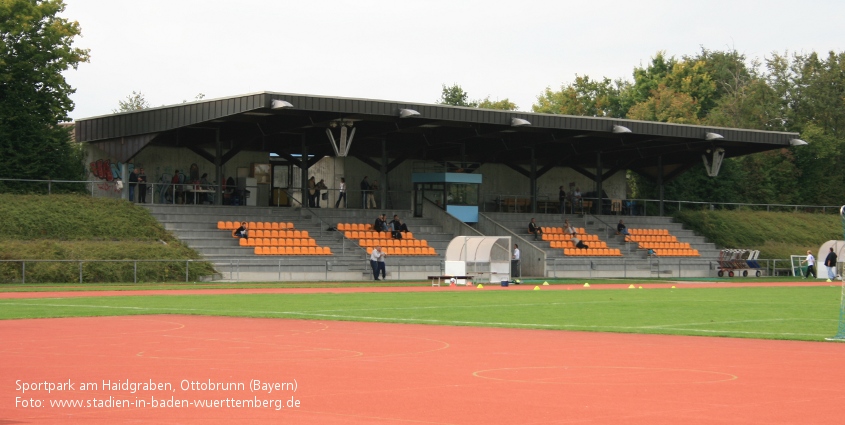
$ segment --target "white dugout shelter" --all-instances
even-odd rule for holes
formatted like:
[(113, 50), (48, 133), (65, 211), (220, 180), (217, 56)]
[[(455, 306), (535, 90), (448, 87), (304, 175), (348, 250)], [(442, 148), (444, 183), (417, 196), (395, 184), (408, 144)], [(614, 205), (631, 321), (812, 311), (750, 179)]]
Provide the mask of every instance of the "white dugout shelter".
[[(449, 243), (445, 255), (445, 275), (458, 276), (475, 276), (475, 281), (487, 281), (492, 283), (509, 280), (511, 276), (511, 236), (457, 236)], [(457, 283), (466, 283), (462, 280)]]
[[(815, 268), (818, 279), (828, 279), (828, 268), (824, 264), (825, 260), (832, 247), (837, 257), (837, 269), (834, 276), (842, 276), (841, 266), (845, 261), (845, 241), (841, 240), (830, 240), (822, 244), (816, 256), (816, 261)], [(802, 267), (807, 266), (803, 262), (808, 257), (805, 255), (793, 255), (791, 257), (793, 276), (799, 276), (803, 272)]]

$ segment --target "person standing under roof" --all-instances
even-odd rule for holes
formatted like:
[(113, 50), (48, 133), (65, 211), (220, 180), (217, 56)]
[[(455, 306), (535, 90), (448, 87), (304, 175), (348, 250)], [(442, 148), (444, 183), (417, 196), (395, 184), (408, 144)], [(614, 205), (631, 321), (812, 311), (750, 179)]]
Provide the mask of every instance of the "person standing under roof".
[(368, 200), (367, 199), (369, 194), (370, 188), (370, 184), (368, 180), (368, 176), (364, 176), (364, 177), (360, 184), (360, 187), (362, 199), (362, 208), (367, 210), (368, 206)]
[(345, 178), (341, 178), (340, 181), (340, 186), (338, 194), (338, 197), (335, 206), (335, 208), (339, 208), (342, 199), (344, 204), (344, 208), (348, 207), (347, 206), (346, 193), (346, 187)]

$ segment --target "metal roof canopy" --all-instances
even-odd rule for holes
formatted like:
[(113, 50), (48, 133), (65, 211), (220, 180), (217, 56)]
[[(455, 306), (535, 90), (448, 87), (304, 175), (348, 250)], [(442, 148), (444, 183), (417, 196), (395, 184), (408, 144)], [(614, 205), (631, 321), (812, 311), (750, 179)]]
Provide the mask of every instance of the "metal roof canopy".
[[(81, 119), (76, 121), (76, 140), (95, 143), (121, 161), (128, 161), (147, 145), (182, 147), (197, 151), (216, 148), (214, 132), (218, 132), (224, 149), (271, 152), (286, 156), (301, 153), (303, 145), (316, 158), (336, 155), (325, 131), (335, 125), (352, 124), (356, 132), (350, 154), (371, 164), (382, 155), (382, 141), (392, 158), (468, 163), (499, 163), (514, 166), (536, 163), (543, 167), (566, 166), (579, 169), (596, 167), (598, 157), (604, 170), (632, 169), (653, 177), (659, 162), (668, 170), (683, 169), (700, 162), (702, 155), (717, 148), (725, 148), (726, 158), (791, 146), (789, 140), (799, 138), (797, 133), (759, 131), (616, 119), (543, 114), (388, 101), (264, 92)], [(290, 107), (272, 109), (273, 100), (289, 101)], [(420, 114), (401, 119), (401, 110), (415, 111)], [(723, 137), (708, 140), (707, 133), (714, 133)]]

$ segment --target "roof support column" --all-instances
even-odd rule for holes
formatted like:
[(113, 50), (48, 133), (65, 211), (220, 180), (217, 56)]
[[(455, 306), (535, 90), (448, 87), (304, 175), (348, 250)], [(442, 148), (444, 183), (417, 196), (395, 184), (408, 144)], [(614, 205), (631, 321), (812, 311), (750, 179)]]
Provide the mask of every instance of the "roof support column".
[(529, 149), (531, 153), (530, 172), (529, 176), (530, 182), (530, 194), (531, 204), (530, 208), (532, 213), (537, 213), (537, 163), (535, 155), (535, 150), (533, 147)]
[(308, 195), (308, 163), (309, 165), (306, 139), (306, 135), (302, 133), (301, 138), (301, 160), (300, 164), (301, 176), (301, 198), (300, 202), (302, 207), (308, 207), (309, 204), (307, 199)]
[(388, 160), (386, 144), (386, 139), (381, 139), (381, 154), (380, 173), (379, 196), (381, 200), (381, 206), (382, 210), (387, 209), (387, 164)]
[(214, 181), (218, 184), (215, 185), (215, 205), (222, 205), (222, 199), (223, 195), (222, 188), (223, 181), (222, 170), (222, 143), (220, 139), (220, 130), (218, 127), (215, 131), (215, 156), (214, 160), (215, 172), (215, 177)]
[(658, 192), (659, 208), (659, 216), (664, 216), (664, 169), (663, 165), (662, 156), (658, 156), (657, 175)]
[(601, 153), (600, 150), (597, 154), (596, 163), (596, 171), (595, 175), (596, 177), (597, 199), (597, 203), (596, 208), (593, 213), (596, 214), (602, 214), (603, 196), (603, 171), (602, 164)]
[(125, 190), (122, 190), (121, 194), (121, 198), (125, 200), (129, 200), (131, 203), (136, 201), (133, 199), (129, 199), (129, 183), (128, 164), (123, 162), (120, 169), (121, 179), (125, 185)]

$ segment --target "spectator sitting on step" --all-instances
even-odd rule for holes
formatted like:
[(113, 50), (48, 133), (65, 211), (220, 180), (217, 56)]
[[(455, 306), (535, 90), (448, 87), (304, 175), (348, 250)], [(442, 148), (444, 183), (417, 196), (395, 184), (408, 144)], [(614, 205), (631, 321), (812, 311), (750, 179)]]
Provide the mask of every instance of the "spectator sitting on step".
[(239, 227), (233, 231), (232, 236), (235, 237), (244, 238), (248, 238), (248, 227), (246, 222), (242, 222), (240, 226), (241, 227)]
[(623, 221), (623, 220), (620, 219), (618, 224), (617, 227), (617, 235), (623, 235), (627, 241), (627, 237), (631, 235), (630, 234), (626, 226)]
[(566, 219), (564, 223), (564, 233), (568, 234), (572, 236), (575, 236), (577, 232), (576, 232), (575, 228), (571, 225), (568, 219)]
[(542, 232), (541, 228), (536, 224), (535, 219), (536, 218), (531, 218), (531, 220), (528, 226), (528, 232), (534, 235), (534, 240), (536, 241), (541, 236)]
[(585, 249), (589, 248), (589, 246), (575, 236), (574, 235), (571, 239), (572, 243), (574, 244), (576, 248)]
[(647, 250), (647, 257), (657, 257), (655, 250), (650, 248), (650, 249)]
[(373, 229), (378, 232), (381, 232), (388, 231), (386, 221), (386, 216), (387, 215), (383, 214), (379, 216), (378, 215), (373, 225)]
[(402, 232), (407, 232), (408, 230), (406, 225), (399, 219), (398, 215), (394, 215), (393, 220), (389, 223), (391, 229), (392, 237), (396, 239), (402, 239)]

